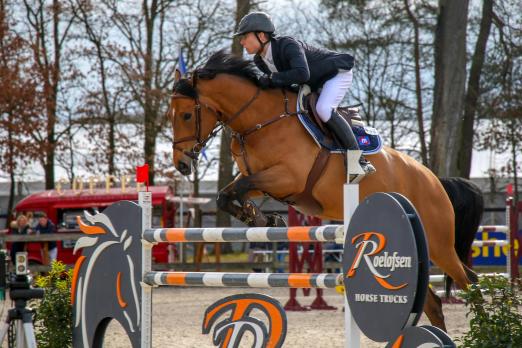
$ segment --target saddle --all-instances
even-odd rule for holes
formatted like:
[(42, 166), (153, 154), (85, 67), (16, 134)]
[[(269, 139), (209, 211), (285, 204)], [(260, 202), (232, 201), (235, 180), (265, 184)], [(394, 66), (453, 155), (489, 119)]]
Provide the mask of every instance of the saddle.
[[(305, 188), (301, 193), (289, 196), (283, 199), (286, 203), (291, 205), (300, 211), (307, 214), (316, 216), (321, 214), (323, 210), (321, 204), (312, 196), (312, 191), (316, 183), (322, 175), (324, 169), (332, 152), (338, 152), (334, 150), (340, 147), (332, 133), (325, 127), (316, 110), (316, 105), (319, 95), (315, 92), (311, 92), (310, 86), (302, 85), (299, 91), (297, 100), (299, 113), (302, 117), (308, 120), (300, 120), (306, 128), (314, 128), (321, 133), (319, 142), (320, 150), (310, 171), (306, 183)], [(360, 115), (357, 107), (339, 107), (337, 111), (349, 124), (356, 135), (363, 135), (363, 140), (367, 135), (368, 127), (366, 127)], [(304, 123), (309, 123), (309, 127)], [(312, 135), (313, 131), (308, 131)]]
[[(315, 125), (317, 127), (321, 130), (325, 137), (325, 142), (332, 144), (336, 143), (335, 136), (325, 127), (316, 110), (316, 106), (319, 96), (318, 92), (312, 92), (308, 85), (303, 85), (300, 89), (298, 95), (298, 101), (300, 113), (307, 116)], [(356, 107), (351, 107), (347, 106), (345, 107), (338, 107), (337, 112), (348, 122), (351, 127), (364, 127), (365, 125), (359, 113), (359, 109)]]

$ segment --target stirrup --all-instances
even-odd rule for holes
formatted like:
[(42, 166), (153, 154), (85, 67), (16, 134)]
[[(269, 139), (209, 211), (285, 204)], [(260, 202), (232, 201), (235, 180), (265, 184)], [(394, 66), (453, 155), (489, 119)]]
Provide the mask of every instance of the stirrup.
[(376, 172), (376, 169), (371, 162), (370, 162), (363, 156), (361, 156), (359, 160), (359, 163), (362, 168), (367, 175)]
[(355, 184), (360, 182), (367, 174), (363, 167), (360, 163), (360, 159), (362, 155), (362, 150), (348, 150), (345, 165), (346, 163), (347, 175), (347, 183), (351, 184)]

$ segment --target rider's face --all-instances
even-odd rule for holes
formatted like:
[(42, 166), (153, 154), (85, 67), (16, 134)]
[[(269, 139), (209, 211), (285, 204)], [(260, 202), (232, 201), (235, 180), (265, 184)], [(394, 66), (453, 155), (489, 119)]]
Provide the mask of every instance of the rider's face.
[(255, 54), (260, 50), (261, 46), (258, 40), (253, 32), (250, 32), (240, 36), (240, 44), (245, 48), (249, 55), (250, 54)]

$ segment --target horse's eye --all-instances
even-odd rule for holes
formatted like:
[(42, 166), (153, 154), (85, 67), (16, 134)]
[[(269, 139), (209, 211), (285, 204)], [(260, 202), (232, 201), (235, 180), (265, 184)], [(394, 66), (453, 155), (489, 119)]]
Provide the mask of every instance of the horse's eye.
[(192, 114), (190, 113), (184, 113), (183, 115), (183, 119), (186, 121), (190, 120), (192, 116)]

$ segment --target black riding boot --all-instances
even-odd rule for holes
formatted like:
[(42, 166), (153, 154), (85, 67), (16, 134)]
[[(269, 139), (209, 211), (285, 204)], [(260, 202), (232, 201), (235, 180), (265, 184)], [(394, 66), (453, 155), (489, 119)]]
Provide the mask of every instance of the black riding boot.
[[(348, 122), (334, 110), (333, 110), (330, 118), (325, 124), (328, 128), (334, 135), (341, 146), (346, 150), (360, 150), (358, 143)], [(375, 167), (363, 156), (361, 155), (359, 162), (366, 174), (370, 174), (376, 171)]]

